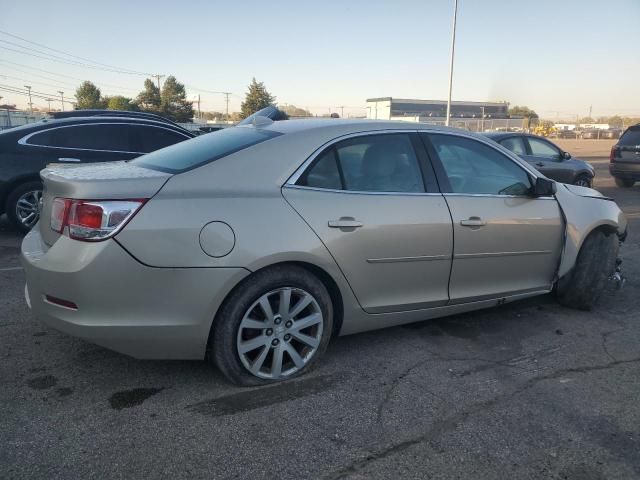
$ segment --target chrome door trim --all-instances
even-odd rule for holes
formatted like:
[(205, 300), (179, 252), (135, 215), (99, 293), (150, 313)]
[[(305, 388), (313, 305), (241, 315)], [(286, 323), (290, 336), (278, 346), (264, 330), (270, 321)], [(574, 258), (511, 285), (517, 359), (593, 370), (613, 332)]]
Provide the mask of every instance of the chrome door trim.
[(143, 155), (151, 152), (138, 152), (114, 150), (92, 149), (73, 147), (61, 147), (46, 145), (42, 145), (27, 143), (29, 139), (33, 136), (41, 133), (59, 129), (89, 126), (100, 125), (122, 125), (145, 126), (153, 128), (158, 128), (172, 132), (182, 136), (186, 139), (192, 138), (179, 131), (159, 125), (150, 125), (142, 123), (122, 122), (94, 122), (90, 123), (56, 126), (36, 131), (29, 134), (19, 139), (18, 144), (25, 146), (43, 148), (50, 148), (62, 150), (83, 151), (87, 151), (111, 153), (119, 153)]
[(385, 263), (408, 262), (430, 261), (445, 260), (451, 260), (451, 256), (447, 255), (433, 255), (429, 256), (425, 255), (425, 256), (399, 257), (380, 258), (376, 258), (366, 259), (367, 263)]
[(489, 258), (491, 257), (512, 256), (540, 255), (546, 255), (554, 253), (550, 250), (541, 250), (539, 251), (528, 251), (494, 252), (486, 252), (466, 254), (455, 254), (453, 258), (456, 259)]
[(62, 157), (58, 158), (58, 161), (63, 162), (81, 162), (81, 160), (77, 158), (65, 157)]
[(498, 194), (483, 194), (461, 193), (443, 193), (442, 195), (446, 197), (448, 196), (465, 197), (479, 197), (502, 198), (520, 198), (536, 200), (538, 199), (545, 200), (555, 200), (555, 197), (551, 196), (542, 196), (538, 197), (527, 195), (520, 195)]
[[(391, 134), (396, 133), (402, 133), (407, 134), (419, 132), (421, 130), (413, 129), (385, 129), (383, 130), (374, 130), (352, 133), (343, 135), (330, 140), (319, 147), (298, 167), (285, 183), (285, 185), (301, 187), (296, 185), (295, 185), (304, 172), (316, 158), (328, 148), (336, 143), (347, 139), (366, 136)], [(318, 188), (316, 187), (302, 187), (305, 188)], [(319, 189), (323, 191), (327, 189)]]

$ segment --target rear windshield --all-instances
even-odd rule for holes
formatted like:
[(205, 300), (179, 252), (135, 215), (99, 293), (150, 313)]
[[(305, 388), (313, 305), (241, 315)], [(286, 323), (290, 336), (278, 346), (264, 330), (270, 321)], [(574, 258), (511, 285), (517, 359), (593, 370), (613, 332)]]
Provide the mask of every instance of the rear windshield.
[(621, 137), (617, 145), (624, 146), (631, 146), (640, 145), (640, 128), (629, 128)]
[(276, 132), (257, 129), (252, 127), (231, 127), (203, 135), (193, 139), (176, 144), (139, 157), (130, 162), (133, 164), (169, 173), (179, 173), (193, 169), (282, 134)]

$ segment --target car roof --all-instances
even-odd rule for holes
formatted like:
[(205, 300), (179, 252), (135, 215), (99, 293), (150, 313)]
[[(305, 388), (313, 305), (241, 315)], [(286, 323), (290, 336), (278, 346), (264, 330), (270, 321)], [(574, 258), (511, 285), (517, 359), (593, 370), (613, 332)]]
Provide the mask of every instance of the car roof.
[(11, 128), (0, 132), (0, 135), (5, 134), (11, 134), (19, 132), (26, 133), (45, 129), (49, 127), (58, 126), (66, 126), (101, 123), (112, 123), (116, 124), (121, 123), (147, 125), (151, 125), (178, 131), (194, 138), (194, 134), (176, 124), (169, 122), (159, 121), (151, 118), (131, 117), (127, 117), (118, 115), (112, 116), (101, 116), (92, 116), (82, 117), (74, 116), (67, 118), (54, 118), (50, 119), (46, 118), (37, 122), (27, 124)]
[[(368, 119), (346, 119), (324, 118), (318, 118), (316, 119), (298, 119), (282, 121), (278, 121), (268, 124), (258, 125), (259, 128), (285, 134), (313, 130), (341, 130), (343, 134), (354, 133), (364, 131), (389, 130), (433, 130), (459, 133), (461, 132), (470, 133), (465, 130), (442, 126), (411, 122), (378, 120)], [(253, 128), (253, 125), (244, 125), (239, 128)]]

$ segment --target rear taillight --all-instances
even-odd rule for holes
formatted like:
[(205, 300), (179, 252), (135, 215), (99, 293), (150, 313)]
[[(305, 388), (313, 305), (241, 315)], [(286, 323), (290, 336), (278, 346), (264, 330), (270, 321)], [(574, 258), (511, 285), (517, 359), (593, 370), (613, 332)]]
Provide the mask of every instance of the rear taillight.
[(618, 152), (618, 147), (616, 146), (614, 146), (611, 148), (609, 160), (611, 164), (615, 162), (615, 158)]
[(145, 203), (146, 199), (126, 200), (104, 200), (94, 201), (57, 198), (53, 200), (50, 226), (52, 230), (67, 235), (72, 239), (87, 241), (99, 241), (104, 240), (116, 234), (135, 214)]

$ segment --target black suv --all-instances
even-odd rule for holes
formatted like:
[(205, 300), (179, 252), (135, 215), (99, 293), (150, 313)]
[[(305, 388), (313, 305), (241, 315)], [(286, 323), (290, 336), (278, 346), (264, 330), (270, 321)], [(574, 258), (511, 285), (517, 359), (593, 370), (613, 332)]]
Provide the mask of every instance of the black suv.
[(144, 154), (195, 137), (189, 131), (159, 116), (126, 112), (90, 111), (76, 111), (61, 114), (53, 118), (0, 132), (0, 214), (6, 212), (9, 219), (17, 228), (26, 231), (37, 222), (39, 215), (38, 210), (42, 187), (39, 173), (46, 165), (54, 163), (69, 163), (102, 162), (132, 159)]
[(616, 145), (612, 147), (610, 155), (610, 162), (609, 167), (610, 173), (615, 179), (617, 186), (627, 188), (632, 187), (636, 181), (640, 181), (640, 123), (628, 128), (622, 135)]

